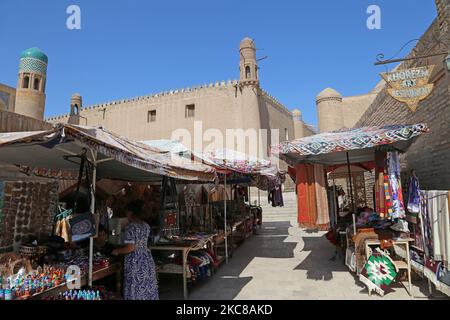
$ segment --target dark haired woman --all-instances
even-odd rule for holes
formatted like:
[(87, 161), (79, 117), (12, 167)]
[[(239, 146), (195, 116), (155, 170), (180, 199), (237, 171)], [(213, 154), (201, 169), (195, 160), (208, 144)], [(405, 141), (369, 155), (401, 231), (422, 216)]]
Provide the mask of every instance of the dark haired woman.
[(124, 300), (159, 300), (158, 287), (156, 277), (155, 264), (147, 245), (151, 230), (150, 226), (142, 220), (141, 215), (144, 202), (137, 200), (130, 203), (127, 207), (127, 218), (130, 222), (125, 229), (125, 241), (126, 246), (122, 248), (113, 250), (112, 254), (115, 255), (125, 254), (124, 277)]

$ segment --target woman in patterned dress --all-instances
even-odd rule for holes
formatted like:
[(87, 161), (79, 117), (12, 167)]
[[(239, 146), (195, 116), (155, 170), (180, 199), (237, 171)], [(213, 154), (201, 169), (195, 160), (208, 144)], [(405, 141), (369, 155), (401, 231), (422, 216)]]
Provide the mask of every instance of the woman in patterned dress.
[(147, 245), (148, 239), (151, 233), (151, 229), (149, 225), (140, 218), (144, 202), (137, 200), (130, 203), (127, 207), (127, 217), (130, 222), (125, 229), (125, 247), (119, 249), (115, 249), (111, 254), (116, 255), (125, 254), (124, 273), (124, 300), (158, 300), (159, 298), (156, 276), (155, 264)]

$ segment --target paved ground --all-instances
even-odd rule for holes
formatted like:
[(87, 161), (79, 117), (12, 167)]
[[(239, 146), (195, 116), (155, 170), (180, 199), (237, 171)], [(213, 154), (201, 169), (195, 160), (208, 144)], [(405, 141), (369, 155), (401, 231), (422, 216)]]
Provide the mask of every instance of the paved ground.
[[(341, 259), (330, 260), (335, 254), (334, 247), (323, 237), (323, 233), (309, 233), (296, 227), (296, 207), (294, 195), (289, 193), (285, 198), (286, 206), (282, 208), (265, 207), (263, 219), (264, 223), (262, 229), (258, 230), (258, 234), (249, 239), (235, 251), (228, 265), (223, 265), (213, 277), (196, 285), (190, 289), (190, 299), (223, 299), (227, 300), (236, 299), (334, 299), (427, 299), (427, 284), (419, 278), (415, 279), (413, 290), (413, 298), (408, 295), (405, 288), (401, 286), (396, 287), (384, 297), (380, 297), (375, 294), (369, 297), (366, 289), (347, 268)], [(161, 288), (161, 299), (182, 299), (182, 289), (180, 285), (181, 279), (162, 279)]]

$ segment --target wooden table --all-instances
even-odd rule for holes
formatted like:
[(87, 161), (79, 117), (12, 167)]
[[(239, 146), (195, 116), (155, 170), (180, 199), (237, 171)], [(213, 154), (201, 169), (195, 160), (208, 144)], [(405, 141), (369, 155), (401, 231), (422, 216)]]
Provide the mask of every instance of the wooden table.
[(213, 246), (214, 244), (213, 239), (214, 235), (212, 235), (205, 239), (200, 240), (190, 245), (182, 245), (162, 244), (154, 245), (149, 247), (150, 250), (155, 251), (182, 251), (182, 271), (180, 272), (166, 269), (162, 266), (156, 270), (159, 273), (182, 274), (183, 278), (183, 295), (184, 299), (188, 299), (188, 294), (187, 281), (188, 277), (187, 272), (188, 263), (187, 261), (189, 252), (203, 249), (209, 245)]
[[(121, 278), (120, 276), (122, 268), (122, 264), (120, 262), (116, 262), (109, 265), (108, 267), (97, 270), (93, 272), (93, 281), (99, 280), (111, 275), (116, 274), (117, 276), (117, 280), (116, 284), (117, 292), (121, 292)], [(57, 286), (49, 289), (39, 293), (37, 293), (26, 299), (32, 300), (36, 300), (41, 299), (44, 297), (55, 296), (65, 291), (69, 290), (65, 282)], [(84, 274), (81, 279), (81, 287), (88, 285), (88, 274)]]
[[(408, 293), (411, 297), (412, 293), (411, 272), (411, 264), (409, 248), (410, 247), (409, 243), (415, 240), (411, 238), (399, 238), (397, 239), (392, 239), (392, 243), (395, 247), (397, 245), (404, 246), (406, 253), (406, 258), (405, 256), (406, 261), (402, 260), (394, 260), (395, 265), (399, 269), (406, 270), (408, 277), (408, 287), (404, 285)], [(366, 241), (366, 254), (367, 260), (371, 256), (372, 250), (369, 246), (381, 246), (381, 241), (379, 240), (371, 239)], [(370, 296), (370, 290), (369, 293)]]

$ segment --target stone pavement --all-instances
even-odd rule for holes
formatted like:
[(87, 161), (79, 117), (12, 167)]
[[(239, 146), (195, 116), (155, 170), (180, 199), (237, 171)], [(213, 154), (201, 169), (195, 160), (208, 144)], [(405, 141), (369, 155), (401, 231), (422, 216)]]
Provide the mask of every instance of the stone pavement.
[[(223, 266), (209, 279), (195, 285), (190, 290), (189, 298), (194, 300), (219, 299), (229, 300), (234, 299), (260, 299), (267, 300), (292, 299), (296, 300), (315, 299), (344, 299), (348, 300), (363, 299), (418, 299), (422, 300), (427, 299), (427, 283), (419, 278), (413, 280), (413, 297), (409, 296), (403, 286), (394, 287), (393, 291), (380, 298), (376, 293), (369, 297), (366, 288), (347, 268), (341, 258), (330, 260), (335, 255), (335, 249), (324, 236), (324, 232), (316, 233), (309, 233), (296, 227), (296, 208), (295, 195), (287, 193), (285, 197), (286, 206), (282, 208), (274, 208), (265, 206), (263, 213), (263, 227), (259, 229), (256, 235), (248, 239), (243, 245), (236, 249), (228, 264)], [(182, 299), (181, 279), (172, 279), (172, 284), (168, 288), (165, 282), (161, 287), (161, 299)]]

